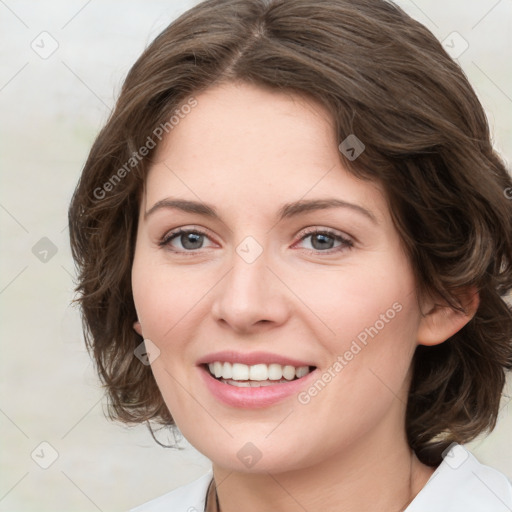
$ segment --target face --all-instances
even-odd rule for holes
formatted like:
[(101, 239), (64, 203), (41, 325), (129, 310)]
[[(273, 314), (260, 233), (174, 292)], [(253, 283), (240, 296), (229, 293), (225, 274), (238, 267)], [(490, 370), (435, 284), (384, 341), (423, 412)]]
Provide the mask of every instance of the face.
[(223, 84), (196, 96), (198, 105), (168, 134), (147, 177), (141, 208), (132, 276), (134, 298), (143, 336), (158, 347), (159, 353), (151, 367), (167, 406), (184, 436), (218, 466), (243, 471), (282, 471), (300, 469), (365, 446), (403, 441), (404, 418), (410, 366), (420, 319), (414, 277), (391, 217), (384, 193), (377, 183), (357, 179), (344, 168), (330, 115), (322, 106), (301, 97), (241, 84)]

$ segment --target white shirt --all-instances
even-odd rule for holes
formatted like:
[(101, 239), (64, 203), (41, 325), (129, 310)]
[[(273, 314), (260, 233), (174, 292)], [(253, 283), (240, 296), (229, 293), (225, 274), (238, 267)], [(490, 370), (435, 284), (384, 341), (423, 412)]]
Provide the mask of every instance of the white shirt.
[[(441, 464), (436, 470), (423, 488), (407, 508), (405, 512), (512, 512), (512, 485), (503, 474), (494, 469), (479, 463), (475, 457), (460, 445), (453, 445)], [(211, 470), (197, 480), (131, 510), (131, 512), (204, 512), (206, 493), (213, 476)]]

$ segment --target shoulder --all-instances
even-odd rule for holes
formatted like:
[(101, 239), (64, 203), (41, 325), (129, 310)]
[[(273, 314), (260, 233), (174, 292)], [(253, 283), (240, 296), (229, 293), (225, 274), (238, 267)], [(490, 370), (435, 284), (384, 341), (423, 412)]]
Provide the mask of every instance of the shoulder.
[(454, 444), (446, 455), (442, 463), (437, 469), (422, 490), (416, 497), (406, 510), (406, 512), (430, 512), (434, 510), (438, 512), (510, 512), (512, 508), (512, 486), (508, 479), (500, 472), (482, 464), (468, 451), (461, 445)]
[(198, 479), (184, 486), (178, 488), (166, 494), (148, 502), (130, 510), (130, 512), (167, 512), (171, 511), (176, 512), (204, 512), (206, 492), (213, 477), (212, 471), (210, 471)]

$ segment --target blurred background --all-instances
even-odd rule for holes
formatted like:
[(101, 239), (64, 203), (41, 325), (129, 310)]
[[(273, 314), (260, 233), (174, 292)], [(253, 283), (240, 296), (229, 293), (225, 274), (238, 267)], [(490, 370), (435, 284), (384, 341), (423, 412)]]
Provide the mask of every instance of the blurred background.
[[(209, 462), (182, 439), (182, 451), (158, 447), (144, 427), (128, 428), (108, 421), (104, 415), (104, 399), (91, 361), (84, 347), (79, 316), (72, 306), (74, 268), (70, 253), (67, 229), (67, 207), (91, 144), (110, 113), (127, 71), (150, 41), (181, 13), (199, 2), (192, 0), (151, 0), (143, 1), (53, 0), (46, 1), (0, 0), (0, 225), (2, 230), (0, 285), (1, 328), (0, 387), (0, 511), (119, 511), (128, 509), (199, 477), (209, 469)], [(396, 2), (444, 42), (448, 51), (456, 58), (474, 86), (488, 114), (496, 147), (507, 163), (512, 155), (512, 0), (414, 0)], [(491, 436), (474, 441), (470, 447), (480, 460), (499, 469), (512, 479), (512, 410), (510, 388), (503, 400), (498, 426)]]

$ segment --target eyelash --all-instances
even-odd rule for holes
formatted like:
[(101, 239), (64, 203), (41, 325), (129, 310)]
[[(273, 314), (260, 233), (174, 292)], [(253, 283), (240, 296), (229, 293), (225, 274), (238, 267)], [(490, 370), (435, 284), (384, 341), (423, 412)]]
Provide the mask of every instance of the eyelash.
[(334, 239), (336, 242), (340, 242), (340, 245), (337, 247), (322, 251), (313, 249), (304, 249), (310, 253), (318, 254), (320, 253), (325, 254), (329, 254), (338, 253), (352, 248), (354, 244), (352, 240), (337, 233), (327, 228), (320, 229), (316, 228), (307, 228), (303, 233), (299, 241), (300, 242), (313, 235), (324, 235)]
[[(324, 235), (334, 239), (336, 242), (340, 242), (340, 246), (326, 250), (304, 249), (306, 251), (311, 254), (329, 254), (338, 253), (346, 250), (350, 250), (354, 245), (353, 241), (327, 228), (322, 229), (314, 228), (308, 228), (302, 235), (298, 242), (300, 242), (313, 235)], [(179, 229), (168, 233), (159, 241), (158, 245), (163, 248), (170, 248), (171, 252), (183, 254), (195, 255), (199, 249), (195, 250), (177, 250), (169, 247), (171, 242), (182, 235), (193, 234), (199, 235), (208, 238), (208, 234), (200, 229), (185, 229), (181, 228)]]

